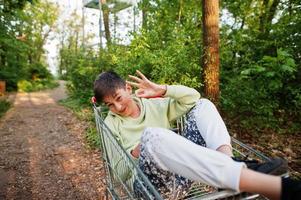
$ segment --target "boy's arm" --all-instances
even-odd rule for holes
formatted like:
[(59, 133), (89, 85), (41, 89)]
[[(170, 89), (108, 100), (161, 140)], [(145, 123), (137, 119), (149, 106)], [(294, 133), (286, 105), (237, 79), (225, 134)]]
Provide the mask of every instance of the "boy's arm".
[(167, 85), (167, 90), (164, 96), (165, 97), (169, 97), (168, 102), (168, 106), (167, 115), (170, 121), (176, 120), (178, 118), (190, 110), (196, 103), (199, 99), (201, 94), (197, 91), (195, 89), (180, 85)]
[(170, 121), (174, 120), (181, 116), (194, 106), (200, 97), (200, 94), (195, 89), (184, 86), (178, 85), (171, 85), (167, 86), (154, 83), (147, 79), (141, 72), (137, 70), (138, 77), (130, 75), (129, 76), (134, 82), (127, 81), (127, 83), (133, 86), (139, 88), (135, 92), (137, 97), (147, 98), (162, 97), (171, 97), (167, 101), (168, 106), (167, 115)]

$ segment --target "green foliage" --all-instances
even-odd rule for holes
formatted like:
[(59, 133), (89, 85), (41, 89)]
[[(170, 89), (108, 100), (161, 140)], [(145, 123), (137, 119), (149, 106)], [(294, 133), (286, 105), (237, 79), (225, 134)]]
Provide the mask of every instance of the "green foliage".
[(222, 27), (221, 42), (221, 63), (222, 67), (221, 82), (222, 106), (234, 119), (241, 122), (242, 126), (259, 130), (267, 128), (273, 129), (279, 132), (295, 132), (301, 124), (300, 117), (300, 89), (299, 85), (301, 81), (301, 66), (299, 50), (301, 48), (300, 37), (300, 28), (301, 21), (300, 6), (300, 1), (269, 1), (269, 4), (264, 4), (268, 1), (243, 1), (239, 2), (227, 1), (222, 1), (222, 6), (230, 12), (235, 20), (232, 26), (226, 25)]
[(70, 97), (68, 98), (60, 101), (61, 104), (67, 107), (73, 111), (80, 120), (84, 121), (89, 125), (86, 129), (85, 136), (90, 147), (95, 148), (96, 148), (100, 147), (100, 139), (96, 129), (94, 116), (92, 111), (90, 107), (84, 104), (81, 98), (74, 97)]
[(27, 69), (29, 77), (28, 78), (33, 80), (38, 79), (45, 79), (52, 78), (52, 76), (48, 69), (43, 64), (39, 63), (35, 63), (31, 65), (27, 67)]
[[(61, 62), (60, 71), (66, 70), (65, 74), (61, 73), (63, 77), (70, 81), (68, 87), (70, 94), (79, 98), (82, 98), (85, 103), (89, 103), (89, 96), (93, 96), (92, 89), (93, 83), (97, 74), (104, 70), (113, 69), (126, 78), (128, 74), (134, 74), (136, 69), (140, 69), (144, 73), (151, 79), (159, 83), (178, 84), (183, 84), (200, 89), (199, 62), (201, 38), (197, 36), (201, 35), (200, 18), (200, 3), (194, 4), (198, 1), (195, 1), (181, 5), (176, 0), (171, 4), (167, 2), (156, 1), (160, 6), (153, 7), (152, 6), (148, 26), (151, 27), (148, 31), (142, 31), (142, 34), (135, 34), (134, 38), (129, 47), (112, 44), (108, 50), (102, 49), (98, 56), (87, 48), (83, 49), (78, 47), (78, 41), (74, 40), (74, 34), (71, 35), (60, 51)], [(70, 25), (71, 33), (77, 33), (77, 27)], [(160, 26), (157, 25), (160, 20)]]
[(202, 42), (200, 37), (201, 33), (201, 9), (199, 1), (191, 1), (183, 3), (176, 1), (154, 1), (150, 4), (148, 20), (148, 30), (142, 30), (141, 34), (136, 34), (128, 49), (124, 53), (124, 49), (116, 50), (115, 56), (117, 57), (116, 67), (114, 69), (125, 76), (130, 73), (134, 73), (136, 69), (140, 69), (150, 78), (156, 82), (170, 84), (183, 84), (200, 89), (200, 69), (199, 65), (202, 52), (200, 47)]
[(103, 60), (98, 59), (94, 54), (89, 54), (85, 53), (81, 50), (77, 55), (77, 57), (72, 60), (72, 67), (68, 72), (67, 75), (67, 80), (68, 78), (69, 82), (67, 85), (68, 90), (71, 96), (81, 99), (84, 104), (89, 105), (90, 103), (90, 99), (93, 95), (93, 90), (92, 92), (93, 84), (97, 74), (101, 72), (100, 68), (105, 69), (104, 65), (105, 66), (108, 66), (107, 61), (103, 59)]
[(11, 105), (9, 102), (4, 99), (0, 99), (0, 118), (3, 116), (10, 107)]
[[(300, 97), (300, 89), (293, 89), (294, 91), (292, 94), (292, 87), (287, 87), (291, 81), (293, 81), (296, 75), (297, 67), (291, 55), (285, 51), (278, 49), (276, 57), (265, 56), (260, 60), (249, 65), (243, 66), (244, 69), (237, 73), (236, 76), (228, 79), (227, 86), (222, 90), (223, 108), (233, 115), (238, 115), (244, 125), (248, 127), (254, 127), (258, 129), (263, 128), (271, 128), (275, 129), (280, 127), (285, 121), (285, 117), (288, 116), (283, 114), (285, 113), (289, 114), (291, 112), (290, 107), (297, 109), (301, 109), (299, 95)], [(290, 105), (292, 102), (296, 102), (294, 106)]]
[(0, 79), (6, 81), (7, 91), (18, 90), (18, 83), (21, 87), (21, 90), (31, 91), (55, 86), (52, 80), (53, 79), (48, 70), (45, 66), (44, 61), (42, 56), (44, 52), (43, 46), (51, 31), (53, 30), (55, 22), (57, 18), (57, 8), (55, 4), (44, 1), (19, 0), (9, 1), (4, 0), (0, 7), (0, 14), (1, 18), (0, 23)]
[(90, 147), (95, 148), (99, 148), (101, 143), (100, 140), (100, 136), (97, 132), (96, 128), (92, 126), (91, 126), (87, 129), (86, 134), (86, 138), (88, 142)]
[[(301, 23), (300, 0), (294, 1), (286, 1), (241, 0), (237, 1), (221, 1), (221, 10), (230, 14), (228, 24), (222, 23), (220, 27), (221, 101), (221, 109), (224, 110), (242, 126), (254, 130), (260, 130), (268, 128), (278, 131), (291, 132), (298, 130), (301, 125), (301, 90), (300, 86), (301, 78), (301, 59), (300, 55), (301, 43)], [(128, 74), (134, 74), (136, 69), (140, 70), (148, 77), (155, 82), (169, 84), (183, 84), (200, 90), (202, 85), (201, 72), (202, 74), (201, 57), (203, 50), (202, 37), (201, 5), (200, 1), (154, 0), (143, 0), (139, 5), (139, 9), (144, 11), (146, 16), (143, 28), (133, 34), (133, 38), (130, 44), (126, 46), (113, 43), (106, 49), (100, 49), (97, 54), (92, 48), (81, 46), (78, 35), (80, 31), (79, 26), (75, 23), (69, 23), (69, 36), (62, 43), (60, 51), (60, 71), (62, 76), (69, 81), (68, 86), (72, 98), (78, 98), (80, 102), (89, 105), (89, 98), (93, 95), (92, 86), (97, 74), (108, 69), (113, 69), (126, 78)]]
[(18, 91), (23, 92), (30, 92), (42, 90), (47, 89), (52, 89), (59, 86), (58, 82), (57, 82), (53, 79), (36, 79), (38, 80), (33, 80), (29, 81), (25, 80), (22, 80), (17, 83), (18, 89)]
[(19, 81), (17, 85), (18, 85), (18, 91), (25, 92), (29, 92), (33, 90), (33, 88), (32, 83), (26, 80), (22, 80), (20, 81)]

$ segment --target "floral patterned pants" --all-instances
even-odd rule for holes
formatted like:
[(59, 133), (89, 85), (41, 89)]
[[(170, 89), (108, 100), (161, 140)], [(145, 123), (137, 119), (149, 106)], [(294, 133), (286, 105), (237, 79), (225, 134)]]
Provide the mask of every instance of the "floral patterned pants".
[[(140, 168), (159, 192), (163, 198), (168, 199), (178, 199), (186, 195), (192, 183), (192, 181), (177, 174), (169, 172), (168, 170), (164, 170), (159, 168), (154, 160), (148, 155), (148, 151), (145, 151), (145, 146), (143, 145), (148, 139), (143, 136), (141, 144), (141, 153), (139, 159), (139, 166)], [(186, 114), (186, 119), (185, 121), (183, 137), (184, 137), (193, 142), (199, 145), (206, 147), (206, 143), (197, 127), (196, 123), (196, 119), (194, 114), (197, 107), (194, 107), (190, 112)], [(139, 189), (138, 185), (134, 185), (137, 195), (143, 198), (143, 194), (141, 191), (139, 195)], [(160, 134), (165, 134), (163, 133), (157, 133)]]
[[(141, 139), (141, 150), (138, 164), (140, 168), (159, 192), (164, 199), (180, 199), (186, 195), (192, 183), (192, 180), (216, 187), (221, 188), (228, 188), (239, 192), (239, 182), (241, 169), (246, 166), (240, 162), (236, 162), (230, 157), (222, 153), (216, 151), (220, 146), (225, 145), (231, 146), (231, 139), (224, 123), (216, 108), (213, 103), (206, 99), (199, 100), (194, 108), (186, 114), (187, 118), (185, 123), (183, 137), (167, 129), (155, 127), (149, 127), (144, 130)], [(140, 186), (135, 181), (134, 188), (138, 198), (149, 199), (142, 191)]]

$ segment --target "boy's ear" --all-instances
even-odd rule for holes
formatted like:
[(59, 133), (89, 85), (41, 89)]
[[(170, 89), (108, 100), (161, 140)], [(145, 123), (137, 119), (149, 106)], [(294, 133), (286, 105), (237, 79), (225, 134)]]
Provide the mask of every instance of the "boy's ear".
[(130, 93), (131, 95), (132, 93), (132, 89), (131, 84), (130, 86), (127, 82), (126, 85), (126, 91)]

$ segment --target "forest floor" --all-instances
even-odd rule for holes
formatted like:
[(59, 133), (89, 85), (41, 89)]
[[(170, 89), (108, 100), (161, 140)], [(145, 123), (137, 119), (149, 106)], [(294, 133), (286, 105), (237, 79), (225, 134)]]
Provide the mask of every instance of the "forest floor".
[(300, 179), (301, 179), (301, 132), (297, 132), (294, 134), (281, 134), (274, 132), (271, 130), (264, 130), (263, 132), (256, 134), (250, 131), (246, 130), (242, 130), (237, 124), (230, 121), (229, 119), (226, 123), (232, 136), (249, 145), (255, 149), (263, 153), (269, 157), (279, 157), (284, 159), (288, 161), (289, 171), (291, 175)]
[(58, 100), (66, 98), (64, 87), (64, 82), (60, 82), (60, 87), (52, 90), (30, 93), (16, 93), (9, 96), (9, 100), (12, 102), (13, 106), (0, 121), (0, 199), (100, 199), (104, 199), (104, 173), (99, 151), (89, 149), (85, 141), (84, 134), (86, 128), (86, 124), (78, 120), (69, 110), (62, 106), (57, 104)]

